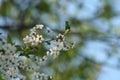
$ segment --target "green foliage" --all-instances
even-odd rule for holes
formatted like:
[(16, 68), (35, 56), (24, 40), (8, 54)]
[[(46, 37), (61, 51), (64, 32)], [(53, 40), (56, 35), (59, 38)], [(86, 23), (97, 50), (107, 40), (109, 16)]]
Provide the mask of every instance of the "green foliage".
[(46, 1), (42, 0), (40, 2), (36, 7), (40, 12), (49, 12), (50, 10), (50, 6)]
[(17, 49), (17, 51), (21, 51), (22, 49), (23, 48), (19, 45), (15, 45), (15, 46)]
[(3, 80), (1, 74), (0, 76), (0, 80)]
[(68, 21), (66, 21), (65, 24), (65, 30), (64, 34), (66, 34), (70, 32), (70, 25)]
[(113, 15), (112, 9), (111, 9), (110, 5), (106, 4), (103, 10), (103, 11), (100, 15), (100, 16), (105, 18), (108, 19), (112, 17)]
[(12, 38), (9, 34), (7, 37), (7, 41), (8, 43), (12, 43)]

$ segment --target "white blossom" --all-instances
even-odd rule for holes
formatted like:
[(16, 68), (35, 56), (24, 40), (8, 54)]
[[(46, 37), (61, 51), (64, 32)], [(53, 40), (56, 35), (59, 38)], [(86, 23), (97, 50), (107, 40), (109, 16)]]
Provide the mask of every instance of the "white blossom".
[(37, 24), (39, 25), (36, 25), (37, 30), (38, 29), (42, 29), (44, 26), (41, 24)]
[(2, 46), (2, 47), (5, 52), (5, 53), (10, 54), (10, 53), (13, 54), (16, 52), (16, 47), (15, 46), (8, 43), (7, 43)]
[(30, 42), (31, 40), (31, 39), (28, 35), (24, 38), (23, 39), (23, 40), (25, 44)]
[(43, 35), (37, 35), (36, 40), (37, 43), (40, 43), (45, 39), (41, 36)]
[(31, 80), (48, 80), (48, 75), (44, 74), (45, 73), (34, 72), (31, 77)]
[(37, 43), (42, 43), (42, 42), (44, 39), (42, 35), (36, 33), (37, 29), (42, 29), (43, 27), (43, 25), (36, 25), (36, 27), (34, 27), (31, 29), (30, 30), (30, 34), (28, 35), (24, 38), (23, 39), (23, 40), (25, 44), (29, 44), (33, 46), (37, 46), (39, 44)]
[[(47, 74), (41, 73), (40, 72), (42, 68), (42, 66), (44, 66), (46, 61), (47, 61), (49, 56), (53, 56), (53, 58), (55, 58), (59, 56), (61, 50), (65, 50), (66, 46), (69, 47), (71, 47), (64, 42), (65, 38), (63, 34), (61, 34), (61, 33), (56, 36), (55, 35), (53, 40), (53, 38), (50, 38), (50, 40), (46, 40), (42, 34), (38, 32), (37, 34), (37, 31), (42, 30), (44, 26), (41, 24), (39, 24), (37, 25), (31, 29), (30, 30), (30, 34), (26, 35), (24, 39), (23, 37), (24, 46), (25, 44), (26, 46), (21, 48), (23, 49), (18, 52), (16, 51), (18, 51), (16, 46), (10, 43), (7, 43), (7, 40), (3, 39), (4, 40), (0, 41), (2, 46), (0, 46), (0, 73), (3, 79), (4, 80), (9, 80), (13, 79), (18, 78), (21, 80), (26, 80), (26, 77), (23, 75), (21, 73), (19, 69), (19, 68), (27, 72), (32, 72), (34, 73), (30, 74), (31, 76), (31, 80), (48, 80), (48, 76), (49, 77)], [(39, 44), (44, 44), (41, 46), (45, 47), (43, 46), (49, 46), (44, 43), (48, 43), (49, 42), (51, 46), (51, 48), (50, 46), (46, 52), (45, 52), (46, 54), (41, 57), (34, 55), (34, 50), (33, 53), (33, 57), (30, 57), (29, 52), (26, 56), (27, 49), (29, 50), (30, 48), (30, 50), (34, 49), (34, 48), (39, 46)], [(52, 30), (48, 28), (44, 28), (47, 29), (48, 33), (52, 31)], [(41, 54), (41, 52), (38, 53)], [(39, 47), (38, 49), (40, 49)], [(22, 53), (19, 53), (20, 52)]]

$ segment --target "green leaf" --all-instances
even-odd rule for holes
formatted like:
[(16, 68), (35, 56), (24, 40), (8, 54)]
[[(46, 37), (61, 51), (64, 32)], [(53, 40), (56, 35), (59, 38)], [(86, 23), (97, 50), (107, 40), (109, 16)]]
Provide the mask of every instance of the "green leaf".
[(15, 46), (17, 49), (17, 51), (21, 51), (22, 49), (23, 48), (19, 45), (15, 45)]
[(1, 74), (0, 76), (0, 80), (3, 80)]
[(10, 35), (7, 36), (7, 41), (8, 43), (12, 43), (12, 39)]
[(65, 30), (69, 29), (70, 31), (70, 26), (68, 21), (66, 21), (65, 24)]
[(70, 32), (70, 25), (68, 21), (66, 21), (65, 24), (65, 30), (64, 34), (66, 34)]

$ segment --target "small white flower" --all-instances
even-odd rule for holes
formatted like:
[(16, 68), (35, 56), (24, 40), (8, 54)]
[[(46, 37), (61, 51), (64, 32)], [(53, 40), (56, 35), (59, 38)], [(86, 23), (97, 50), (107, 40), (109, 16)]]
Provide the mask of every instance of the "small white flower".
[(59, 53), (59, 52), (56, 46), (54, 48), (53, 46), (50, 50), (50, 53), (49, 54), (55, 57), (60, 54)]
[(44, 61), (46, 61), (48, 57), (47, 56), (43, 56)]
[(43, 35), (37, 35), (36, 42), (42, 43), (41, 42), (45, 39), (41, 36)]
[(64, 34), (63, 36), (60, 32), (57, 37), (56, 35), (56, 38), (63, 39), (64, 38)]
[(31, 31), (30, 34), (30, 36), (36, 35), (36, 32), (35, 31)]
[(57, 50), (59, 50), (59, 51), (63, 49), (64, 48), (64, 44), (65, 43), (61, 42), (57, 41), (59, 42), (55, 42), (56, 48), (57, 46)]
[(15, 46), (8, 43), (4, 44), (2, 47), (5, 51), (7, 53), (11, 53), (12, 54), (16, 52), (16, 47)]
[(37, 30), (38, 29), (42, 29), (44, 26), (41, 24), (37, 24), (39, 25), (36, 25)]
[(27, 37), (23, 38), (23, 40), (25, 44), (28, 43), (29, 43), (30, 37), (29, 36), (25, 36)]

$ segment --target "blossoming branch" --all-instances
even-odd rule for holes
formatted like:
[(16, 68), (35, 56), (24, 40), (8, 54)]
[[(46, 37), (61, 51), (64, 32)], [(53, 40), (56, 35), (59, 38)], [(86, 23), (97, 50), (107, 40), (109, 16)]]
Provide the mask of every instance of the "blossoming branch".
[[(1, 37), (0, 38), (0, 75), (2, 79), (3, 80), (10, 80), (18, 78), (20, 80), (51, 80), (53, 79), (51, 75), (46, 74), (42, 71), (42, 67), (46, 65), (45, 64), (47, 61), (49, 57), (53, 57), (53, 59), (57, 58), (62, 50), (67, 50), (73, 47), (75, 45), (72, 43), (66, 43), (66, 39), (64, 33), (55, 34), (50, 28), (46, 27), (43, 26), (45, 25), (40, 24), (38, 25), (37, 25), (31, 29), (30, 28), (30, 33), (23, 38), (23, 44), (21, 45), (15, 45), (10, 37), (7, 38), (7, 40)], [(42, 35), (43, 31), (48, 37)], [(29, 76), (25, 74), (28, 73), (29, 73)], [(51, 36), (48, 35), (50, 34)], [(67, 31), (67, 28), (66, 29)]]

